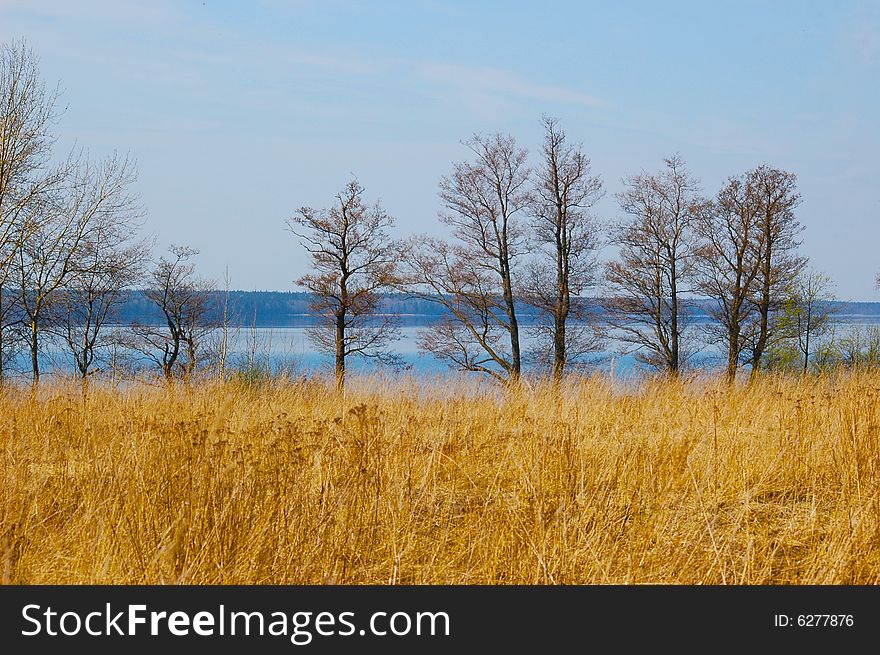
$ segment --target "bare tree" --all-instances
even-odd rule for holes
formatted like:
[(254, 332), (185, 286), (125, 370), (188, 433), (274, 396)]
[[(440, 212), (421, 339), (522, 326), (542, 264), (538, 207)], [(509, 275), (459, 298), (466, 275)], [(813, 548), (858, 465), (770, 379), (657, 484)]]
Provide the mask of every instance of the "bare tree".
[(463, 370), (484, 373), (504, 383), (515, 381), (518, 376), (509, 348), (511, 343), (511, 326), (508, 321), (503, 296), (498, 293), (497, 273), (484, 267), (459, 245), (453, 245), (441, 240), (422, 236), (412, 239), (407, 250), (406, 271), (407, 289), (412, 295), (443, 305), (447, 315), (420, 333), (418, 342), (420, 349)]
[(699, 276), (696, 289), (711, 301), (707, 311), (715, 321), (708, 329), (713, 338), (722, 339), (726, 345), (726, 376), (729, 382), (734, 382), (746, 344), (746, 331), (756, 308), (750, 300), (755, 295), (760, 265), (760, 255), (763, 236), (758, 206), (747, 175), (736, 178), (730, 178), (712, 203), (708, 203), (696, 224), (700, 241), (696, 259)]
[[(555, 118), (543, 117), (545, 131), (541, 165), (537, 172), (532, 206), (534, 239), (537, 246), (537, 256), (526, 289), (528, 302), (549, 318), (549, 322), (541, 321), (537, 327), (540, 343), (549, 338), (552, 352), (552, 373), (555, 380), (560, 381), (570, 360), (599, 348), (594, 327), (583, 325), (588, 318), (586, 302), (581, 295), (597, 281), (596, 251), (599, 245), (598, 230), (588, 211), (603, 195), (601, 178), (592, 174), (591, 163), (580, 146), (569, 145), (564, 132)], [(578, 322), (570, 325), (569, 318)]]
[(143, 264), (149, 257), (148, 244), (142, 240), (136, 240), (139, 212), (135, 206), (118, 208), (127, 210), (107, 215), (85, 244), (79, 257), (76, 274), (58, 293), (59, 297), (56, 303), (57, 329), (72, 355), (78, 372), (85, 382), (95, 370), (102, 352), (114, 345), (114, 339), (105, 329), (118, 319), (118, 311), (126, 297), (125, 293), (141, 280), (144, 272)]
[(132, 326), (133, 347), (157, 364), (167, 381), (172, 382), (179, 370), (187, 381), (195, 371), (199, 362), (199, 348), (203, 339), (213, 326), (209, 292), (211, 286), (209, 282), (197, 277), (192, 259), (199, 251), (188, 247), (170, 246), (170, 258), (161, 257), (150, 275), (150, 284), (144, 294), (160, 311), (161, 323), (157, 325), (136, 324)]
[(336, 195), (336, 204), (327, 210), (301, 207), (287, 225), (310, 255), (313, 272), (298, 279), (296, 283), (313, 294), (311, 309), (319, 323), (307, 332), (318, 349), (334, 354), (336, 382), (340, 389), (344, 385), (347, 359), (352, 356), (371, 357), (383, 363), (397, 364), (400, 360), (387, 349), (388, 342), (396, 338), (397, 323), (393, 317), (380, 313), (381, 292), (392, 288), (397, 281), (396, 272), (401, 248), (390, 237), (387, 231), (395, 221), (377, 202), (369, 207), (364, 202), (364, 187), (354, 178)]
[(657, 174), (640, 173), (625, 180), (626, 189), (617, 195), (621, 209), (631, 217), (613, 228), (611, 239), (619, 248), (619, 258), (606, 266), (606, 276), (611, 292), (606, 308), (608, 322), (617, 332), (617, 338), (632, 347), (638, 360), (672, 375), (678, 375), (689, 354), (682, 337), (691, 317), (691, 313), (684, 299), (690, 291), (694, 276), (696, 241), (694, 229), (697, 219), (704, 210), (705, 201), (698, 196), (698, 184), (686, 170), (684, 163), (677, 155), (664, 161), (667, 169)]
[(49, 163), (53, 141), (50, 129), (57, 116), (55, 109), (58, 93), (57, 89), (47, 89), (40, 77), (38, 60), (23, 40), (9, 44), (0, 44), (0, 382), (2, 382), (9, 350), (8, 338), (9, 330), (18, 324), (20, 318), (15, 294), (11, 294), (8, 286), (13, 278), (13, 264), (23, 239), (27, 238), (32, 228), (28, 220), (37, 214), (32, 208), (58, 181), (60, 171), (50, 170)]
[(135, 177), (131, 160), (113, 155), (97, 165), (84, 160), (69, 160), (65, 168), (64, 185), (38, 202), (31, 203), (27, 210), (30, 215), (25, 222), (32, 226), (26, 237), (19, 240), (15, 262), (19, 302), (28, 333), (27, 340), (34, 383), (38, 382), (40, 374), (39, 359), (41, 333), (51, 326), (58, 314), (54, 312), (53, 301), (59, 297), (59, 291), (85, 271), (84, 266), (89, 260), (89, 253), (116, 224), (126, 223), (131, 215), (137, 213), (135, 199), (128, 189)]
[(515, 263), (524, 250), (524, 234), (519, 218), (532, 203), (528, 185), (530, 172), (526, 164), (527, 151), (518, 147), (512, 136), (497, 134), (487, 137), (475, 136), (465, 143), (473, 153), (474, 161), (457, 163), (451, 176), (440, 178), (440, 197), (447, 208), (440, 220), (450, 227), (454, 244), (423, 237), (411, 241), (407, 259), (407, 288), (412, 294), (443, 305), (448, 317), (422, 334), (421, 343), (424, 350), (465, 370), (482, 372), (504, 381), (517, 382), (523, 370), (516, 296)]
[(800, 202), (800, 196), (796, 191), (796, 175), (785, 171), (763, 165), (751, 171), (747, 175), (756, 200), (762, 236), (758, 277), (758, 288), (753, 298), (757, 313), (757, 324), (754, 337), (750, 342), (751, 358), (751, 375), (755, 376), (761, 369), (763, 356), (767, 349), (772, 346), (776, 331), (774, 317), (793, 281), (804, 267), (806, 261), (797, 255), (797, 249), (800, 244), (796, 237), (803, 229), (793, 212)]

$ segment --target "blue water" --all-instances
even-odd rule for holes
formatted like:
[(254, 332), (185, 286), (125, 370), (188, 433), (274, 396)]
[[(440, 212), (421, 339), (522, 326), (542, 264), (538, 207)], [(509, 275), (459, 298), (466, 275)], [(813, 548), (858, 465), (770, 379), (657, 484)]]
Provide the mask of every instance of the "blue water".
[[(231, 331), (229, 338), (229, 367), (244, 367), (250, 362), (265, 370), (286, 371), (299, 376), (333, 369), (333, 355), (318, 352), (310, 342), (305, 327), (282, 327), (278, 328), (243, 328)], [(423, 327), (407, 326), (399, 329), (399, 338), (390, 348), (399, 355), (405, 367), (397, 370), (416, 375), (439, 375), (450, 371), (448, 364), (420, 351), (417, 344), (418, 336)], [(606, 343), (606, 350), (592, 355), (585, 362), (587, 370), (624, 376), (637, 374), (645, 368), (632, 353), (621, 353), (622, 344), (611, 340)], [(60, 345), (47, 340), (41, 359), (44, 372), (73, 372), (73, 361)], [(718, 344), (701, 343), (698, 351), (691, 359), (692, 366), (705, 369), (713, 369), (722, 365), (722, 353)], [(349, 370), (356, 373), (395, 372), (369, 358), (353, 357), (348, 362)], [(880, 324), (880, 317), (838, 316), (837, 334), (855, 327)], [(522, 348), (525, 353), (536, 343), (526, 328), (522, 335)], [(20, 355), (14, 365), (23, 375), (28, 372), (27, 358)], [(219, 333), (208, 338), (208, 343), (218, 343)], [(140, 363), (150, 365), (141, 356)]]

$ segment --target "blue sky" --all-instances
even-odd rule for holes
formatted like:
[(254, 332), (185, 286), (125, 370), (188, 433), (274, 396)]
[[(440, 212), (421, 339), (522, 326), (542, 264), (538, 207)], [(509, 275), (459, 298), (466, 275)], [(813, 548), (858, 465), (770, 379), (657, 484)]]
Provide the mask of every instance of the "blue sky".
[(353, 172), (398, 220), (400, 234), (438, 231), (437, 179), (467, 153), (459, 142), (475, 132), (507, 131), (532, 150), (540, 144), (540, 114), (558, 116), (572, 139), (583, 143), (609, 193), (597, 210), (604, 219), (619, 215), (612, 197), (626, 174), (659, 168), (663, 157), (679, 152), (710, 194), (728, 177), (764, 162), (796, 172), (802, 196), (803, 248), (815, 267), (832, 276), (842, 299), (880, 300), (872, 281), (880, 268), (880, 164), (880, 2), (496, 2), (188, 1), (0, 0), (0, 41), (24, 37), (40, 57), (44, 78), (61, 82), (67, 110), (58, 126), (60, 151), (79, 143), (96, 156), (115, 150), (130, 152), (139, 164), (138, 192), (148, 213), (147, 228), (163, 247), (171, 242), (199, 247), (201, 271), (218, 279), (227, 265), (235, 288), (293, 290), (292, 280), (305, 271), (305, 258), (283, 221), (300, 205), (325, 206)]

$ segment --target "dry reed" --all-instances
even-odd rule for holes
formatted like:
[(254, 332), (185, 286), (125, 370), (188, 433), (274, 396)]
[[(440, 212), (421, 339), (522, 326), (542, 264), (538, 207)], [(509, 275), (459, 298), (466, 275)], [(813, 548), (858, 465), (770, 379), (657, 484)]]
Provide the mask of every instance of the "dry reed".
[(880, 573), (880, 374), (815, 378), (766, 378), (732, 389), (716, 381), (647, 382), (626, 393), (614, 393), (600, 378), (571, 380), (561, 389), (540, 385), (517, 392), (459, 392), (449, 386), (355, 380), (344, 396), (318, 382), (179, 386), (174, 390), (135, 386), (119, 391), (95, 385), (85, 397), (76, 385), (45, 385), (38, 396), (12, 387), (0, 393), (0, 573), (5, 583), (739, 583), (878, 583)]

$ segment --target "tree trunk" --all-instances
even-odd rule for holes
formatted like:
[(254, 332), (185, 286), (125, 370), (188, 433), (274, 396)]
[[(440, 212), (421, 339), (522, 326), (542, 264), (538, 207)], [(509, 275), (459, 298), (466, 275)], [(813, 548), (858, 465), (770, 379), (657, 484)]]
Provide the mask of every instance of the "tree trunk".
[(172, 341), (172, 347), (169, 353), (166, 344), (165, 348), (165, 356), (163, 362), (163, 369), (166, 379), (169, 383), (173, 383), (173, 369), (180, 352), (181, 342), (181, 336), (178, 328), (179, 322), (174, 321), (169, 314), (167, 309), (164, 309), (166, 316), (166, 320)]
[(811, 317), (811, 305), (808, 305), (807, 312), (807, 317), (805, 329), (804, 357), (803, 366), (803, 374), (806, 375), (808, 371), (808, 367), (810, 348)]
[(671, 345), (670, 372), (673, 377), (678, 377), (680, 368), (679, 355), (678, 305), (677, 288), (677, 275), (675, 253), (670, 258), (670, 279), (671, 301)]
[(38, 332), (36, 320), (32, 318), (30, 325), (29, 345), (31, 353), (31, 360), (33, 376), (33, 383), (38, 384), (40, 375), (38, 357)]
[(176, 332), (172, 332), (173, 345), (170, 353), (166, 352), (163, 365), (163, 371), (167, 381), (173, 384), (173, 372), (180, 349), (180, 338)]
[(338, 390), (342, 390), (345, 382), (345, 313), (343, 308), (337, 312), (335, 330), (335, 368), (336, 386)]
[(759, 333), (752, 356), (752, 368), (750, 377), (754, 379), (760, 371), (762, 358), (767, 345), (769, 333), (769, 318), (771, 294), (772, 250), (771, 242), (772, 238), (770, 227), (770, 218), (768, 215), (765, 219), (764, 234), (764, 252), (762, 258), (762, 286), (760, 300), (758, 304), (759, 314)]
[(502, 271), (504, 272), (503, 287), (503, 292), (510, 329), (511, 355), (512, 363), (510, 374), (511, 382), (515, 383), (518, 382), (521, 375), (521, 357), (519, 337), (518, 323), (515, 311), (515, 304), (513, 295), (509, 269), (509, 263), (505, 262)]
[(566, 365), (566, 322), (564, 314), (560, 313), (556, 315), (554, 338), (554, 351), (553, 378), (556, 383), (560, 383), (563, 379)]
[(566, 326), (567, 318), (570, 308), (570, 294), (566, 270), (564, 245), (561, 241), (561, 235), (557, 231), (557, 300), (554, 315), (554, 349), (553, 378), (556, 384), (561, 382), (563, 378), (567, 361), (566, 342)]
[(738, 327), (732, 327), (728, 329), (728, 352), (726, 377), (729, 384), (733, 384), (736, 378), (739, 348)]
[[(87, 377), (91, 363), (89, 337), (89, 324), (88, 321), (83, 332), (83, 338), (81, 355), (79, 356), (74, 355), (78, 369), (83, 379)], [(91, 316), (91, 312), (86, 320), (90, 321)]]
[(750, 376), (752, 379), (756, 378), (760, 370), (764, 352), (768, 338), (769, 326), (769, 294), (766, 295), (762, 294), (762, 298), (759, 304), (759, 334), (752, 354), (751, 371)]
[(345, 380), (345, 350), (346, 346), (345, 341), (346, 316), (350, 303), (348, 291), (348, 284), (350, 273), (348, 269), (347, 259), (345, 259), (342, 264), (339, 289), (340, 293), (340, 301), (336, 310), (335, 323), (335, 366), (336, 388), (340, 391), (344, 388)]

